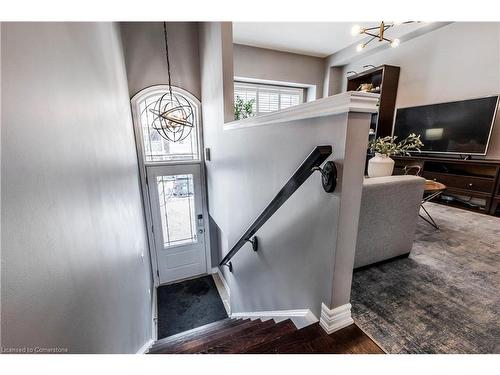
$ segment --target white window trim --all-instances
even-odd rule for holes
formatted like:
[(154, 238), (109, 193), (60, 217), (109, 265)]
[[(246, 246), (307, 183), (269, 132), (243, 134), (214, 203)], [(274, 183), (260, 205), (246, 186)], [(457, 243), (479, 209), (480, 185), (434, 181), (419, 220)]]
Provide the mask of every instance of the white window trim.
[(273, 86), (279, 86), (296, 88), (300, 88), (304, 89), (304, 102), (308, 102), (316, 100), (317, 85), (313, 84), (309, 84), (296, 82), (285, 81), (271, 80), (258, 78), (254, 78), (239, 76), (234, 76), (234, 82), (262, 84)]
[(234, 96), (236, 100), (236, 92), (237, 88), (253, 90), (257, 91), (256, 92), (256, 101), (255, 105), (256, 115), (260, 115), (272, 112), (273, 111), (267, 111), (261, 112), (259, 108), (259, 92), (269, 91), (278, 93), (278, 110), (283, 109), (281, 103), (281, 94), (285, 93), (288, 91), (295, 93), (299, 92), (299, 104), (305, 103), (305, 91), (308, 87), (303, 87), (287, 85), (270, 84), (265, 82), (257, 82), (255, 81), (251, 82), (243, 80), (239, 80), (235, 78), (234, 82), (235, 92)]

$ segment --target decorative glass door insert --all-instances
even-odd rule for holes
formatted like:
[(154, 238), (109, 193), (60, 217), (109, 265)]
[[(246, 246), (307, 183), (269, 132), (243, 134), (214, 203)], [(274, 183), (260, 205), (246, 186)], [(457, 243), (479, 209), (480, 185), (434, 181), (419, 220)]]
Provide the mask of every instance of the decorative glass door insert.
[(193, 174), (182, 174), (180, 175), (157, 176), (157, 180), (163, 239), (163, 244), (165, 248), (178, 245), (196, 243), (197, 239), (193, 178)]

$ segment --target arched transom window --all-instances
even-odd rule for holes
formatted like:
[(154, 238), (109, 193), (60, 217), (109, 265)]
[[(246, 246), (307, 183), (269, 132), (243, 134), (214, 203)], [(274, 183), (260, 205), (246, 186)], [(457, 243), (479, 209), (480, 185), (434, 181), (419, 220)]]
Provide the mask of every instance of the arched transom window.
[(150, 111), (155, 102), (163, 95), (168, 92), (168, 86), (164, 85), (159, 85), (142, 90), (132, 98), (132, 107), (134, 114), (134, 121), (136, 121), (136, 127), (141, 131), (142, 149), (143, 156), (146, 163), (177, 161), (196, 161), (200, 159), (199, 140), (199, 103), (196, 98), (184, 90), (175, 87), (171, 87), (174, 94), (180, 96), (191, 104), (194, 111), (194, 127), (186, 138), (179, 142), (172, 142), (162, 137), (151, 125), (155, 115)]

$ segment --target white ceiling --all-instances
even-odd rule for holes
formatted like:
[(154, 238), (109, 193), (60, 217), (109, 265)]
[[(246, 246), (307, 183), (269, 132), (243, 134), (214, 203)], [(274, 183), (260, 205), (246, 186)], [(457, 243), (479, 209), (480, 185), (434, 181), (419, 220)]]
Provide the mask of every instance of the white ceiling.
[[(314, 56), (325, 57), (356, 43), (365, 37), (351, 35), (351, 29), (353, 25), (358, 24), (364, 27), (377, 26), (380, 22), (233, 22), (233, 42), (235, 43)], [(397, 26), (387, 31), (386, 38), (398, 38), (425, 25), (424, 23), (412, 23)], [(374, 40), (371, 44), (379, 44)]]

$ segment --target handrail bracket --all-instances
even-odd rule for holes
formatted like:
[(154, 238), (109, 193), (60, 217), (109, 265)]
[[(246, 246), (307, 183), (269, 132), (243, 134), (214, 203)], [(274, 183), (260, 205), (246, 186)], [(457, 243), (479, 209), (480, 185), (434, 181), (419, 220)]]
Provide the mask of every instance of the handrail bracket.
[(233, 270), (232, 262), (230, 261), (226, 263), (221, 264), (224, 266), (227, 266), (229, 270), (232, 274)]
[(252, 244), (252, 248), (255, 253), (258, 249), (258, 240), (256, 236), (254, 236), (250, 239), (245, 239), (245, 241), (249, 242)]
[(332, 161), (327, 161), (323, 168), (317, 166), (311, 169), (311, 171), (319, 171), (322, 175), (322, 185), (324, 190), (329, 193), (334, 192), (337, 182), (337, 169), (335, 163)]

